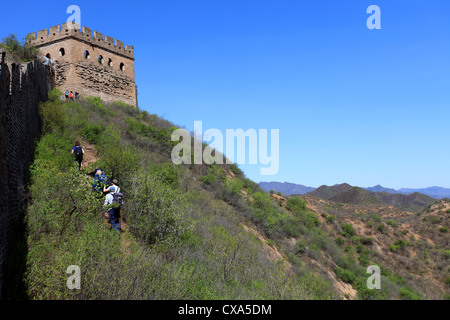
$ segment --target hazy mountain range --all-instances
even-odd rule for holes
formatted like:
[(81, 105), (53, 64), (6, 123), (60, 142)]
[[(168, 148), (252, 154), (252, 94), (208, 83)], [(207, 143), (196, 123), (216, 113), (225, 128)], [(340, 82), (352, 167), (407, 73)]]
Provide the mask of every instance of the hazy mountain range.
[(278, 182), (260, 182), (259, 185), (261, 188), (267, 192), (269, 192), (272, 190), (276, 192), (280, 192), (285, 195), (292, 195), (294, 194), (301, 195), (315, 190), (316, 188), (312, 187), (308, 187), (303, 185), (286, 182), (282, 183)]
[[(406, 195), (416, 193), (420, 193), (436, 199), (450, 198), (450, 189), (436, 186), (425, 188), (405, 188), (397, 189), (387, 188), (380, 185), (375, 185), (377, 186), (366, 188), (360, 188), (372, 192), (384, 192), (392, 194), (402, 194)], [(259, 184), (264, 190), (268, 192), (272, 190), (276, 192), (280, 191), (285, 195), (291, 195), (296, 194), (300, 195), (308, 193), (315, 190), (320, 188), (309, 187), (299, 184), (290, 183), (286, 182), (282, 183), (278, 182), (260, 182)], [(345, 186), (351, 186), (347, 184), (342, 184), (334, 186), (328, 188), (334, 187), (341, 188)]]

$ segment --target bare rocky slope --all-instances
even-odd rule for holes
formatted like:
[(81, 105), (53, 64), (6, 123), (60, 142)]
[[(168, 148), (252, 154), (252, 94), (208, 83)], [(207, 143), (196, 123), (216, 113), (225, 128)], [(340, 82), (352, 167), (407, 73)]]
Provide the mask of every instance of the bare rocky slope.
[[(330, 223), (321, 223), (322, 228), (333, 238), (342, 243), (346, 250), (359, 258), (363, 250), (367, 250), (366, 256), (368, 262), (381, 265), (384, 274), (398, 280), (399, 283), (404, 283), (420, 294), (422, 299), (437, 299), (448, 298), (450, 293), (449, 264), (450, 255), (448, 229), (450, 222), (450, 200), (441, 200), (429, 206), (418, 213), (402, 210), (395, 207), (377, 203), (371, 204), (359, 204), (339, 203), (310, 196), (305, 196), (307, 207), (321, 217), (323, 222), (328, 221)], [(343, 235), (343, 228), (346, 224), (351, 225), (355, 232), (353, 237), (357, 237), (369, 244), (366, 249), (353, 245), (346, 240), (345, 244), (337, 239), (346, 239)], [(400, 292), (407, 296), (418, 299), (406, 292)]]

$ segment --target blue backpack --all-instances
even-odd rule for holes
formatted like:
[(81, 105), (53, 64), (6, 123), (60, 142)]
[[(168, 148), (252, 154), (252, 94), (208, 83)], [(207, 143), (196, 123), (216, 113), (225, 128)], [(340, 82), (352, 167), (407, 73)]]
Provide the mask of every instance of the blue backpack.
[(108, 184), (109, 182), (109, 181), (106, 175), (102, 169), (98, 168), (97, 167), (96, 171), (100, 170), (101, 172), (101, 174), (100, 175), (96, 174), (95, 177), (94, 181), (93, 188), (95, 191), (103, 191), (102, 186)]
[(78, 146), (74, 147), (74, 154), (78, 157), (79, 157), (83, 155), (82, 148), (81, 146)]

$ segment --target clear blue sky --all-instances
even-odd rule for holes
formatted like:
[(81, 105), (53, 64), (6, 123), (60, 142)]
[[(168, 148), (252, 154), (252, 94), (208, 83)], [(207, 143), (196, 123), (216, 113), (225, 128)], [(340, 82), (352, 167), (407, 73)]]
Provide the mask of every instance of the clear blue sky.
[[(80, 6), (82, 13), (82, 24), (135, 46), (136, 72), (140, 108), (159, 115), (192, 131), (195, 120), (202, 120), (204, 129), (280, 129), (280, 172), (273, 176), (259, 176), (259, 165), (240, 165), (248, 177), (256, 181), (286, 181), (315, 187), (345, 182), (363, 187), (379, 184), (391, 188), (409, 187), (450, 186), (450, 0), (411, 1), (391, 0), (301, 1), (249, 0), (131, 1), (22, 1), (18, 4), (8, 1), (2, 4), (2, 18), (0, 22), (0, 38), (15, 32), (19, 37), (67, 21), (66, 8), (72, 4)], [(381, 30), (368, 30), (366, 8), (373, 3), (381, 8)]]

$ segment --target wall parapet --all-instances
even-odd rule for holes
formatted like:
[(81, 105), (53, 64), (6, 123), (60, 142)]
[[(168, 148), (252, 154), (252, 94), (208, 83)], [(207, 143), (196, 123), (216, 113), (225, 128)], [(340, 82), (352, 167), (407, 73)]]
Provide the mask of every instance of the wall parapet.
[(80, 27), (80, 25), (73, 22), (65, 23), (41, 30), (37, 32), (30, 33), (26, 36), (27, 42), (38, 48), (52, 42), (56, 42), (68, 38), (72, 38), (80, 40), (118, 54), (130, 58), (134, 60), (134, 46), (130, 45), (126, 45), (121, 41), (108, 36), (105, 36), (101, 33), (84, 26)]

